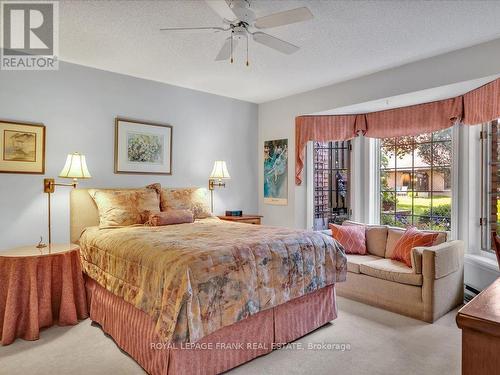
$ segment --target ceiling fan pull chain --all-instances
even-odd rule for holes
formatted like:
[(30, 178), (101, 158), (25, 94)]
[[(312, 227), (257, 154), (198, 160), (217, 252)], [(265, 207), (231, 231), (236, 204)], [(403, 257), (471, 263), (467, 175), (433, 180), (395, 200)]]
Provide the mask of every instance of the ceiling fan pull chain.
[(233, 57), (233, 36), (234, 32), (232, 30), (231, 35), (231, 39), (230, 43), (231, 49), (231, 57), (230, 61), (232, 64), (234, 60)]
[(248, 68), (249, 64), (249, 45), (248, 32), (246, 35), (246, 65)]

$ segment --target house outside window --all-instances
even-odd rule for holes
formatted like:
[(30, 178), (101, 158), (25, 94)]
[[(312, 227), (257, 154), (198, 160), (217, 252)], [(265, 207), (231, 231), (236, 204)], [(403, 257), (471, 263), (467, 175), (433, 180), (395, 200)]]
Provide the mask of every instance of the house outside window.
[(313, 229), (318, 230), (327, 229), (329, 223), (340, 223), (350, 218), (350, 163), (351, 141), (338, 141), (334, 142), (313, 142), (313, 175), (314, 213)]
[(452, 160), (452, 128), (428, 134), (382, 139), (380, 143), (380, 223), (402, 227), (415, 226), (421, 229), (451, 230), (452, 176), (451, 172)]

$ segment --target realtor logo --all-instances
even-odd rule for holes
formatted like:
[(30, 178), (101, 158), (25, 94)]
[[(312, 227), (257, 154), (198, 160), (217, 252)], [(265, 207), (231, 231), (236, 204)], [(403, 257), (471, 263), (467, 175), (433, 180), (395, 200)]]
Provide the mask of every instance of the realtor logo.
[(0, 69), (9, 70), (58, 70), (58, 2), (54, 1), (1, 1), (1, 32)]

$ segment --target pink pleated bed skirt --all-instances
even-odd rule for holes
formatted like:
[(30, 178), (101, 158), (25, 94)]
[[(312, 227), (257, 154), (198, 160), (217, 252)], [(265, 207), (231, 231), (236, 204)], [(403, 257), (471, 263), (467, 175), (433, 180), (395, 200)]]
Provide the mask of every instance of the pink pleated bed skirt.
[(113, 338), (119, 347), (125, 351), (133, 358), (151, 375), (206, 374), (218, 374), (265, 354), (310, 332), (336, 318), (337, 314), (334, 285), (331, 285), (309, 294), (273, 308), (263, 311), (232, 325), (218, 330), (195, 343), (173, 346), (162, 342), (156, 338), (154, 331), (154, 323), (151, 317), (100, 286), (93, 280), (87, 277), (86, 282), (87, 294), (90, 310), (90, 318), (101, 326), (103, 330)]

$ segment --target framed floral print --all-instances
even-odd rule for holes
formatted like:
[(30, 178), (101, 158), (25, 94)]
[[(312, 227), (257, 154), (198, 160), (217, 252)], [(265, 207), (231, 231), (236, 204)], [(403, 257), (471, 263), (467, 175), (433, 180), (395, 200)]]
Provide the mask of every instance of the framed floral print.
[(0, 120), (0, 173), (45, 174), (45, 126), (41, 124), (25, 123)]
[(172, 175), (172, 133), (173, 129), (171, 125), (146, 122), (121, 118), (116, 118), (115, 123), (115, 173), (168, 175)]

